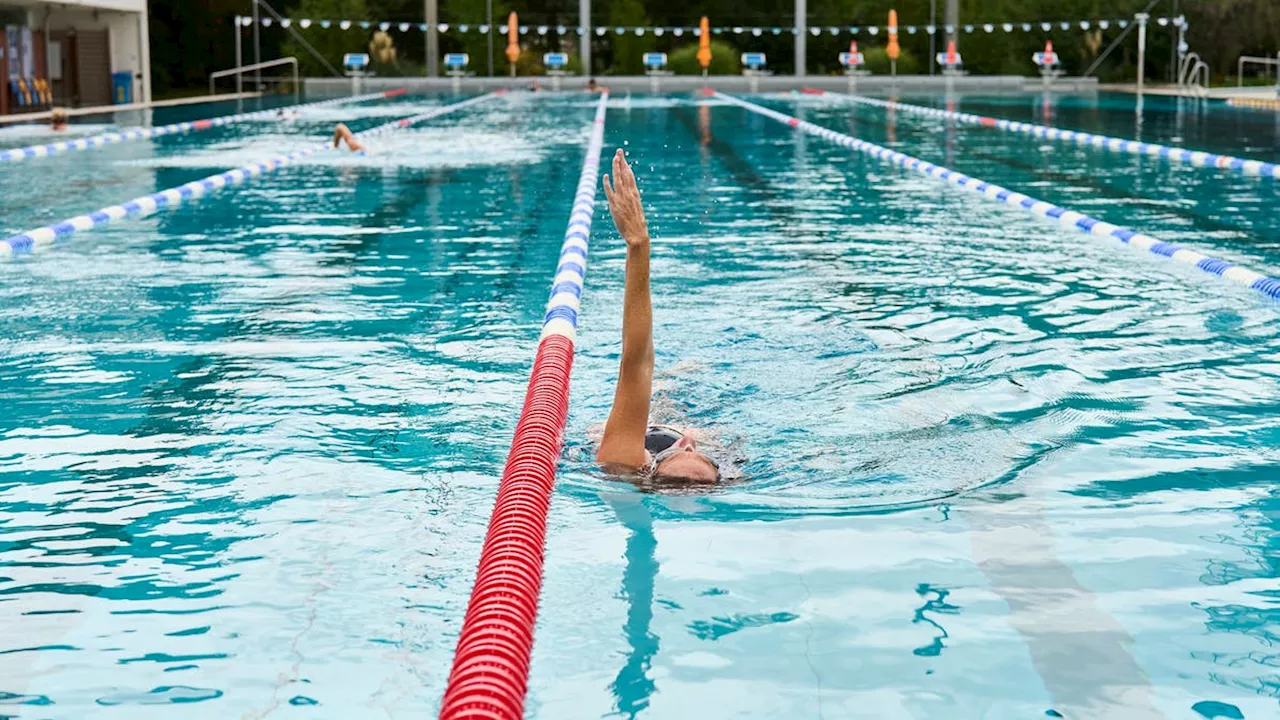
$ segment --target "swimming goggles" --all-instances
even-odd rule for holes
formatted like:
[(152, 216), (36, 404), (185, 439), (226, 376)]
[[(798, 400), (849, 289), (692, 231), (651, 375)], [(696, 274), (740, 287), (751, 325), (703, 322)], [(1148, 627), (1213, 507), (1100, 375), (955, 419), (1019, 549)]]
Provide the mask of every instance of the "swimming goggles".
[[(663, 461), (683, 451), (682, 447), (677, 447), (677, 443), (684, 437), (684, 433), (674, 428), (667, 426), (652, 426), (646, 431), (645, 442), (645, 448), (653, 457), (652, 464), (654, 468)], [(714, 459), (703, 453), (698, 453), (699, 456), (707, 460), (715, 469), (718, 473), (720, 469), (719, 465)]]

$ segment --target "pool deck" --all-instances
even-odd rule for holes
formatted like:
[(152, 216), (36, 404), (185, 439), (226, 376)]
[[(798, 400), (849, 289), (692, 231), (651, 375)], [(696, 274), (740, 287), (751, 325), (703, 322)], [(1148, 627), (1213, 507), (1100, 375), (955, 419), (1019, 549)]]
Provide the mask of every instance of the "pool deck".
[[(871, 75), (856, 78), (856, 91), (875, 93), (899, 92), (904, 93), (941, 91), (1003, 93), (1040, 92), (1046, 89), (1043, 79), (1016, 75), (908, 75), (898, 76)], [(705, 78), (694, 76), (664, 76), (657, 79), (660, 92), (692, 92), (706, 87), (726, 93), (761, 92), (782, 92), (809, 87), (837, 92), (850, 90), (850, 79), (844, 76), (814, 75), (799, 78), (788, 75), (763, 75), (752, 78), (734, 75)], [(361, 79), (360, 92), (370, 92), (406, 86), (411, 93), (456, 91), (474, 93), (506, 88), (524, 90), (536, 79), (543, 89), (554, 90), (555, 79), (547, 76), (517, 77), (464, 77), (455, 81), (451, 78), (367, 78)], [(353, 93), (352, 80), (333, 78), (306, 78), (303, 83), (308, 98), (333, 97)], [(614, 92), (651, 92), (653, 78), (646, 76), (601, 76), (596, 80)], [(1096, 78), (1059, 77), (1046, 88), (1054, 92), (1095, 92), (1099, 86)], [(582, 89), (586, 80), (580, 76), (567, 76), (560, 79), (561, 90)]]
[[(263, 93), (251, 92), (206, 96), (200, 96), (157, 101), (149, 103), (137, 103), (76, 108), (64, 108), (69, 117), (76, 117), (109, 114), (120, 112), (228, 101), (250, 99), (261, 97)], [(28, 122), (47, 122), (50, 118), (51, 110), (44, 110), (39, 112), (7, 115), (0, 116), (0, 124), (8, 124)]]

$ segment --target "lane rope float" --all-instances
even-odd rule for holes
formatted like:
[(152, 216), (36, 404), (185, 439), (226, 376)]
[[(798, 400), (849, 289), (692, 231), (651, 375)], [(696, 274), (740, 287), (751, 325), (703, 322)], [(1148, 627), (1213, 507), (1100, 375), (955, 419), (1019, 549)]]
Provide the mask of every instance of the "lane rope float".
[[(143, 218), (165, 209), (173, 208), (222, 188), (239, 185), (254, 177), (293, 164), (302, 159), (331, 148), (331, 144), (326, 142), (288, 154), (284, 154), (172, 188), (136, 198), (121, 204), (109, 206), (92, 213), (78, 216), (50, 225), (0, 240), (0, 259), (41, 250), (55, 243), (64, 241), (76, 233), (105, 226), (126, 218)], [(382, 125), (356, 134), (360, 139), (369, 138), (400, 130), (421, 122), (451, 113), (505, 94), (505, 90), (498, 91)]]
[(927, 107), (855, 95), (843, 95), (805, 88), (805, 93), (844, 98), (853, 103), (901, 111), (921, 115), (958, 121), (962, 123), (1030, 135), (1039, 138), (1071, 142), (1077, 145), (1118, 153), (1147, 156), (1175, 163), (1188, 164), (1197, 167), (1211, 167), (1227, 170), (1241, 175), (1280, 178), (1280, 165), (1268, 162), (1156, 144), (991, 117)]
[(571, 367), (593, 215), (608, 96), (604, 92), (597, 107), (580, 178), (560, 254), (523, 408), (496, 498), (440, 714), (441, 720), (477, 719), (522, 720), (542, 576), (547, 516), (561, 451), (568, 409)]
[(86, 150), (121, 143), (204, 130), (252, 120), (271, 118), (281, 110), (288, 109), (293, 110), (392, 98), (407, 94), (406, 88), (388, 91), (265, 110), (173, 124), (152, 128), (138, 128), (126, 131), (105, 133), (95, 136), (0, 151), (0, 164), (47, 157), (65, 152)]
[(716, 92), (712, 96), (797, 129), (926, 176), (941, 180), (996, 202), (1019, 208), (1036, 216), (1053, 220), (1062, 226), (1090, 235), (1113, 238), (1131, 246), (1190, 265), (1280, 300), (1280, 281), (1244, 267), (1205, 255), (1124, 227), (1114, 225), (925, 161), (731, 96)]

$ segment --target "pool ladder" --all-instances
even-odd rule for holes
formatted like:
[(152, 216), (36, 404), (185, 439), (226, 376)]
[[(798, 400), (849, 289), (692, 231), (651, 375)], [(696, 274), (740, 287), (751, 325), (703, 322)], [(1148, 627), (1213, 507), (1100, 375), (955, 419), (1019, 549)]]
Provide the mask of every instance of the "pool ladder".
[(1189, 52), (1181, 57), (1177, 79), (1177, 85), (1181, 94), (1188, 96), (1206, 97), (1208, 95), (1210, 78), (1209, 73), (1209, 67), (1196, 52)]

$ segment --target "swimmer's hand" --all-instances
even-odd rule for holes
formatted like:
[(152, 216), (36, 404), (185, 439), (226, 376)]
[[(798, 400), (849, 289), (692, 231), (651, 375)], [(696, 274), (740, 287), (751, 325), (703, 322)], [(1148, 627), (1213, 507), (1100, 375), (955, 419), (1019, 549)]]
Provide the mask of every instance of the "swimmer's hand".
[(649, 234), (639, 192), (634, 175), (620, 148), (613, 158), (613, 178), (606, 173), (603, 178), (604, 189), (615, 225), (629, 247), (637, 247), (646, 246), (649, 242)]

